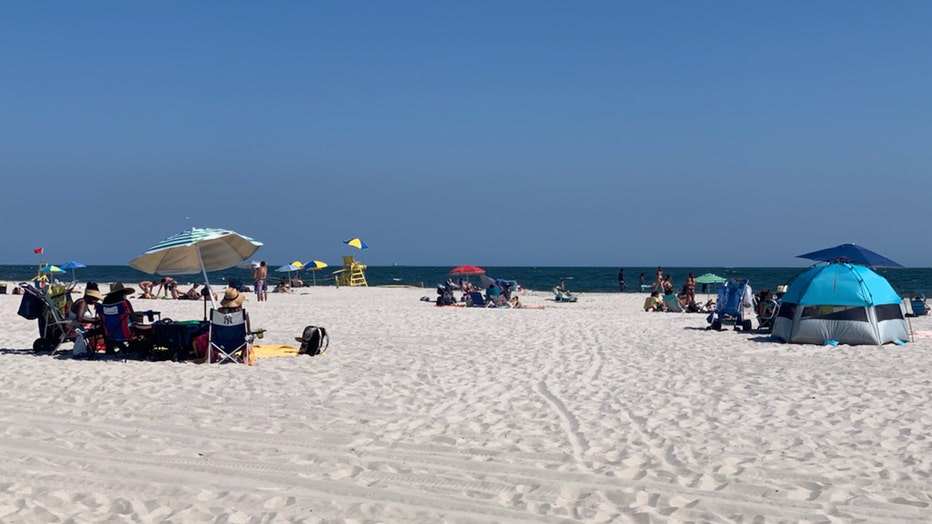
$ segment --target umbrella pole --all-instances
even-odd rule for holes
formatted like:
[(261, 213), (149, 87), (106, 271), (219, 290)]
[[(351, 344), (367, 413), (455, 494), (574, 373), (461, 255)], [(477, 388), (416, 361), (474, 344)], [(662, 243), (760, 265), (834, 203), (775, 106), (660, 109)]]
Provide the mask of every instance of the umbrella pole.
[[(202, 259), (200, 250), (199, 245), (196, 245), (199, 262), (201, 267), (205, 282), (205, 286), (209, 289), (209, 282), (204, 264)], [(211, 303), (212, 309), (216, 309), (216, 304), (214, 300), (212, 290), (208, 293)], [(206, 307), (206, 301), (205, 304)]]

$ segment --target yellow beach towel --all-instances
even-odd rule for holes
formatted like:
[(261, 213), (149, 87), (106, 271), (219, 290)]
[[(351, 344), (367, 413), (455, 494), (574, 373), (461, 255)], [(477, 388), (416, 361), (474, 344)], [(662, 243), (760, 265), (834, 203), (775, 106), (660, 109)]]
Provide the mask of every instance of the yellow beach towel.
[(298, 356), (298, 348), (288, 345), (253, 345), (253, 352), (256, 358), (263, 358), (287, 356)]

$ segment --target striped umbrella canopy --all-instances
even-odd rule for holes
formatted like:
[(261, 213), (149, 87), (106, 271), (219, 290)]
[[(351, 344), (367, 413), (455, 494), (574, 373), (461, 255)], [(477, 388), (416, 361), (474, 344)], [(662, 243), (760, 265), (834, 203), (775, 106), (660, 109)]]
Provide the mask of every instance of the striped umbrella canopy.
[(328, 264), (324, 262), (316, 260), (313, 260), (304, 264), (304, 268), (312, 271), (313, 285), (316, 286), (316, 270), (322, 269), (328, 267)]
[(207, 272), (228, 269), (249, 258), (262, 246), (261, 242), (229, 230), (209, 228), (193, 228), (186, 231), (173, 235), (152, 247), (143, 254), (130, 261), (130, 266), (146, 273), (166, 275), (182, 275), (202, 273), (208, 286)]
[(353, 247), (355, 247), (361, 250), (368, 249), (368, 245), (364, 241), (357, 237), (346, 240), (344, 240), (343, 243)]

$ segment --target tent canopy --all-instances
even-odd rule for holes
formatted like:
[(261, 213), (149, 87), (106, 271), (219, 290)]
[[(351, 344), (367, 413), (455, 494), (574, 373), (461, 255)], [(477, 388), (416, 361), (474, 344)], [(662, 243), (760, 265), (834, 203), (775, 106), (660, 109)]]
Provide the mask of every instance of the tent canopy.
[(782, 300), (785, 302), (803, 305), (815, 305), (858, 306), (867, 307), (884, 304), (899, 304), (901, 300), (888, 281), (867, 267), (843, 263), (834, 263), (826, 265), (817, 265), (799, 275), (789, 287)]

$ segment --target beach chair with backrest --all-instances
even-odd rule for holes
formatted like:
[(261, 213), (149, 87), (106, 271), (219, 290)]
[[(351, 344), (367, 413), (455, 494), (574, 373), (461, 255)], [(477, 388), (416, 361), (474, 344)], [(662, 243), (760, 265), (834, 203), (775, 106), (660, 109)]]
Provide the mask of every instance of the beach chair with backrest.
[(134, 353), (138, 356), (147, 356), (152, 348), (152, 339), (151, 334), (144, 333), (146, 326), (139, 326), (137, 321), (141, 321), (143, 315), (148, 315), (151, 320), (160, 312), (150, 311), (136, 314), (128, 300), (124, 299), (122, 301), (108, 304), (100, 303), (96, 305), (98, 316), (100, 320), (106, 352), (111, 353), (119, 352)]
[(750, 301), (746, 296), (749, 292), (747, 279), (736, 279), (732, 278), (725, 282), (723, 286), (719, 288), (715, 311), (706, 320), (711, 324), (709, 329), (721, 330), (723, 325), (732, 324), (736, 330), (750, 331), (752, 328), (751, 319), (744, 319), (745, 301)]
[(928, 314), (928, 308), (926, 304), (926, 297), (922, 295), (914, 297), (910, 299), (910, 308), (912, 312), (912, 316), (916, 317), (920, 316), (924, 316)]
[(249, 364), (249, 349), (253, 340), (258, 333), (251, 330), (248, 315), (245, 310), (225, 313), (215, 310), (211, 310), (208, 336), (209, 348), (208, 346), (209, 363), (215, 363), (230, 362), (244, 364)]
[(674, 294), (665, 294), (662, 298), (667, 312), (684, 312), (680, 304), (678, 297)]
[(472, 291), (466, 294), (466, 303), (465, 301), (467, 307), (485, 307), (485, 299), (481, 292), (477, 291)]
[(554, 300), (558, 302), (577, 302), (578, 297), (565, 293), (567, 292), (561, 291), (558, 287), (554, 287), (552, 290), (555, 296)]
[(767, 332), (772, 331), (777, 315), (779, 309), (779, 305), (778, 301), (772, 298), (766, 298), (756, 307), (758, 323), (758, 331)]

